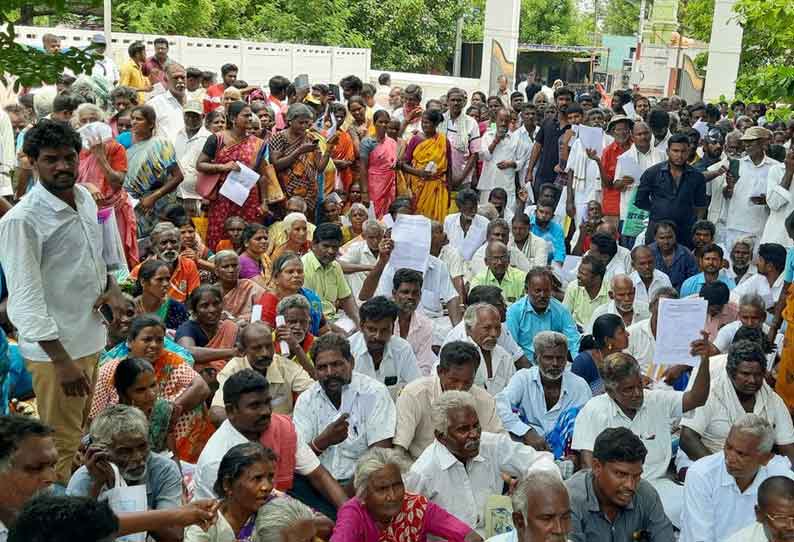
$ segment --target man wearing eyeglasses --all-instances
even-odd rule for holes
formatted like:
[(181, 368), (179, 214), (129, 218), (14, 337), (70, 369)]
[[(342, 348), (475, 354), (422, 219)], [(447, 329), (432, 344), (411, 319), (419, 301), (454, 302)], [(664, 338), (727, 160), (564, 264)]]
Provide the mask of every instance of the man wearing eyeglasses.
[(524, 284), (526, 273), (517, 268), (510, 265), (510, 253), (508, 248), (502, 241), (492, 241), (487, 244), (485, 255), (485, 263), (487, 268), (473, 277), (470, 283), (471, 288), (481, 285), (490, 285), (497, 286), (502, 289), (502, 293), (508, 306), (521, 297), (524, 292)]
[(758, 493), (758, 502), (755, 508), (756, 522), (733, 535), (727, 542), (782, 542), (794, 540), (794, 481), (784, 476), (775, 476), (767, 479), (760, 485)]
[(794, 479), (789, 458), (774, 455), (775, 432), (767, 420), (755, 414), (745, 414), (733, 423), (723, 451), (705, 457), (695, 462), (689, 469), (686, 476), (680, 542), (714, 542), (723, 541), (752, 524), (758, 516), (755, 508), (756, 500), (760, 498), (759, 488), (767, 478), (778, 476)]

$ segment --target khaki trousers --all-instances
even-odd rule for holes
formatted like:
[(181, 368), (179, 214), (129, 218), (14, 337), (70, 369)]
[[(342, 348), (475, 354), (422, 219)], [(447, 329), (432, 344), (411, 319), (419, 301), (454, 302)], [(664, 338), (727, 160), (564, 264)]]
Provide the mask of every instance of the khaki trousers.
[[(73, 460), (84, 432), (91, 403), (92, 394), (82, 397), (67, 396), (58, 382), (52, 362), (38, 362), (25, 359), (25, 366), (31, 375), (40, 420), (55, 431), (53, 437), (58, 453), (58, 460), (56, 466), (57, 482), (66, 486), (71, 476)], [(96, 382), (99, 353), (97, 353), (74, 360), (83, 368), (91, 382), (92, 393)]]

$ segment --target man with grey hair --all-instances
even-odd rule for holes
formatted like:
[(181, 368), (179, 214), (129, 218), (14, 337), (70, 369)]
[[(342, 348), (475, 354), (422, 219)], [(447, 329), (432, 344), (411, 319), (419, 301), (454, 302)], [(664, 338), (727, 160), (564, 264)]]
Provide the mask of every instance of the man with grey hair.
[[(171, 458), (150, 452), (148, 422), (144, 413), (136, 407), (118, 404), (109, 406), (98, 414), (91, 424), (89, 435), (91, 440), (84, 457), (85, 463), (72, 475), (66, 490), (67, 495), (97, 498), (107, 489), (112, 489), (119, 483), (123, 482), (129, 486), (146, 485), (147, 510), (161, 510), (178, 508), (182, 503), (182, 477), (177, 465)], [(182, 540), (182, 527), (170, 527), (150, 533), (158, 540)], [(122, 480), (116, 480), (116, 471)]]
[(775, 432), (769, 422), (755, 414), (745, 414), (734, 422), (728, 435), (724, 450), (698, 460), (689, 468), (684, 489), (683, 518), (680, 542), (715, 542), (722, 541), (755, 521), (755, 507), (759, 486), (770, 476), (783, 476), (794, 479), (789, 459), (774, 454)]
[(640, 366), (631, 355), (619, 351), (606, 357), (599, 368), (607, 392), (591, 399), (579, 413), (574, 430), (571, 448), (580, 452), (582, 466), (592, 465), (594, 443), (598, 435), (606, 428), (626, 427), (642, 438), (648, 451), (642, 470), (642, 477), (653, 485), (661, 499), (666, 513), (673, 525), (681, 526), (681, 487), (666, 476), (672, 455), (671, 427), (683, 414), (705, 404), (710, 388), (709, 356), (702, 356), (692, 389), (685, 392), (657, 389), (645, 389)]
[(485, 526), (486, 503), (490, 495), (501, 495), (504, 483), (502, 473), (521, 478), (532, 471), (541, 470), (560, 475), (550, 453), (538, 451), (521, 443), (512, 441), (508, 435), (482, 432), (474, 400), (469, 393), (460, 391), (448, 391), (441, 394), (432, 406), (432, 420), (436, 439), (417, 459), (404, 479), (407, 490), (429, 496), (431, 501), (439, 505), (482, 534)]
[(500, 242), (510, 247), (509, 249), (509, 265), (525, 273), (531, 268), (531, 263), (525, 254), (513, 244), (513, 246), (509, 246), (511, 230), (511, 226), (505, 219), (497, 217), (489, 222), (486, 232), (486, 241), (474, 254), (469, 263), (469, 272), (466, 277), (470, 280), (478, 274), (486, 272), (490, 267), (486, 261), (486, 253), (488, 245), (492, 242)]
[(767, 316), (765, 299), (757, 293), (745, 293), (739, 299), (739, 303), (738, 320), (727, 324), (720, 328), (714, 341), (714, 346), (716, 350), (712, 349), (711, 354), (726, 353), (730, 346), (737, 331), (742, 327), (757, 328), (761, 328), (764, 333), (768, 333), (769, 328), (765, 322)]
[(515, 530), (490, 538), (487, 542), (566, 542), (572, 529), (571, 523), (572, 513), (569, 495), (565, 484), (554, 474), (544, 471), (537, 471), (529, 474), (518, 482), (512, 493), (512, 517)]
[[(171, 271), (171, 276), (168, 297), (177, 302), (184, 303), (192, 291), (200, 286), (200, 278), (197, 266), (193, 260), (180, 255), (180, 230), (168, 222), (162, 222), (155, 225), (151, 231), (150, 238), (153, 257), (164, 261), (168, 264)], [(139, 271), (142, 264), (138, 264), (130, 273), (129, 280), (137, 280)]]
[(650, 310), (647, 303), (636, 300), (636, 289), (633, 281), (627, 274), (616, 274), (610, 279), (608, 292), (609, 302), (594, 309), (590, 320), (585, 330), (588, 334), (592, 333), (593, 324), (598, 317), (604, 314), (615, 314), (621, 317), (626, 327), (636, 323), (650, 318)]
[(489, 303), (476, 303), (466, 308), (463, 319), (466, 333), (465, 340), (475, 345), (480, 353), (481, 362), (476, 374), (474, 383), (486, 389), (490, 394), (494, 396), (503, 390), (515, 373), (516, 368), (511, 355), (497, 343), (502, 332), (501, 315), (498, 309)]
[(754, 238), (746, 236), (736, 239), (729, 252), (730, 266), (726, 271), (726, 275), (734, 280), (737, 287), (758, 273), (757, 267), (753, 262), (754, 256), (757, 252)]
[(183, 107), (186, 101), (186, 72), (184, 67), (175, 62), (171, 62), (164, 67), (167, 85), (166, 91), (152, 98), (147, 104), (155, 110), (157, 135), (164, 137), (173, 143), (176, 141), (177, 135), (185, 126), (183, 112)]
[(534, 366), (528, 369), (521, 369), (512, 377), (508, 385), (496, 397), (497, 413), (510, 433), (535, 449), (551, 451), (557, 459), (564, 458), (573, 432), (574, 422), (579, 411), (592, 396), (588, 383), (582, 378), (566, 370), (568, 356), (567, 339), (562, 333), (551, 331), (542, 331), (534, 337)]
[[(300, 365), (281, 355), (275, 353), (273, 330), (263, 321), (252, 322), (241, 329), (238, 334), (237, 346), (242, 355), (232, 358), (217, 375), (218, 388), (213, 397), (210, 410), (210, 417), (217, 427), (227, 419), (223, 391), (224, 383), (232, 375), (246, 369), (253, 369), (266, 378), (269, 384), (269, 392), (272, 399), (272, 411), (277, 414), (291, 415), (294, 407), (294, 398), (307, 389), (314, 383), (312, 376)], [(287, 300), (298, 308), (300, 302), (289, 298), (300, 298), (306, 300), (300, 295), (285, 297), (279, 304)], [(290, 352), (301, 347), (294, 335), (287, 344), (291, 343)]]
[(384, 226), (376, 220), (370, 218), (362, 225), (362, 239), (352, 241), (340, 249), (341, 255), (338, 259), (349, 285), (358, 304), (363, 303), (358, 297), (362, 286), (368, 272), (372, 270), (378, 258), (379, 252), (379, 246), (385, 232)]

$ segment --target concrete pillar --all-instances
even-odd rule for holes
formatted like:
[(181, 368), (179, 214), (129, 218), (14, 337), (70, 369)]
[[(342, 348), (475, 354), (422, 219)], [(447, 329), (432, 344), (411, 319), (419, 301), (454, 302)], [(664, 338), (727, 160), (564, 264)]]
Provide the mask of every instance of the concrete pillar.
[(716, 100), (723, 94), (728, 100), (734, 98), (742, 44), (743, 28), (736, 22), (733, 7), (737, 0), (716, 0), (709, 49), (709, 54), (703, 100), (708, 101)]
[(521, 0), (487, 0), (484, 30), (482, 65), (480, 81), (480, 88), (487, 94), (491, 94), (497, 89), (497, 77), (502, 74), (507, 75), (509, 88), (513, 88), (515, 83)]

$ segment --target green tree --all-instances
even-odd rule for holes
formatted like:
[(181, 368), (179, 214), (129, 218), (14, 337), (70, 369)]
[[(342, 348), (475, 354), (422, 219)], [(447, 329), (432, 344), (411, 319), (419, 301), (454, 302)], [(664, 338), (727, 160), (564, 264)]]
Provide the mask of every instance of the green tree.
[(680, 3), (678, 17), (682, 32), (685, 36), (709, 43), (711, 36), (711, 30), (715, 5), (714, 0), (687, 0)]
[(639, 0), (611, 0), (606, 7), (606, 13), (603, 20), (603, 33), (624, 36), (629, 36), (637, 34), (639, 23)]

